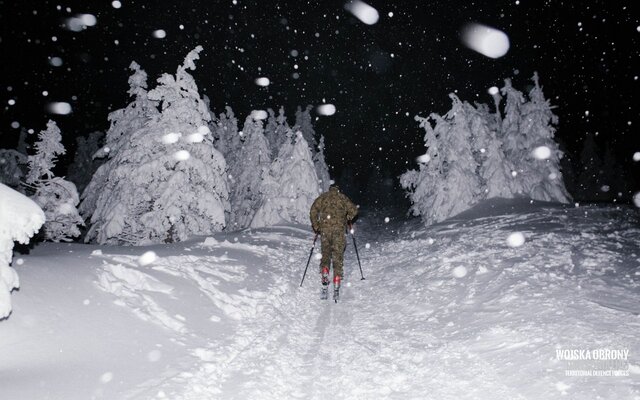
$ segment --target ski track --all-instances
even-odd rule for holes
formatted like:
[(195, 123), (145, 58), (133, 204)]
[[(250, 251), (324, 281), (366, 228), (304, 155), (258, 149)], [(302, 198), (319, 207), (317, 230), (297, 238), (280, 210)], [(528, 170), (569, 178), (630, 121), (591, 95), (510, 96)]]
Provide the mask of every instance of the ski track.
[[(318, 261), (312, 258), (304, 288), (298, 286), (310, 246), (309, 234), (298, 228), (284, 232), (253, 232), (242, 236), (242, 244), (209, 240), (197, 247), (202, 251), (226, 246), (235, 251), (251, 252), (256, 259), (250, 264), (262, 266), (260, 276), (232, 256), (185, 255), (163, 258), (153, 266), (153, 276), (144, 276), (131, 256), (107, 256), (97, 286), (114, 294), (140, 317), (171, 329), (188, 354), (181, 365), (130, 393), (128, 398), (213, 399), (394, 399), (417, 398), (450, 399), (519, 399), (595, 397), (639, 398), (640, 392), (635, 376), (615, 378), (615, 384), (604, 385), (594, 378), (567, 378), (555, 356), (555, 347), (623, 347), (638, 355), (640, 347), (631, 333), (640, 327), (638, 299), (640, 254), (638, 222), (624, 212), (612, 213), (612, 222), (594, 225), (587, 214), (610, 212), (597, 209), (550, 208), (541, 212), (496, 216), (439, 224), (416, 235), (405, 234), (400, 224), (377, 227), (365, 220), (358, 226), (366, 233), (357, 239), (366, 279), (361, 281), (350, 236), (345, 257), (346, 275), (339, 303), (319, 300)], [(184, 318), (176, 317), (146, 293), (150, 291), (170, 302), (177, 297), (170, 278), (192, 280), (234, 328), (225, 334), (196, 332)], [(506, 237), (517, 230), (525, 235), (526, 243), (517, 249), (507, 246)], [(466, 276), (453, 278), (453, 267), (466, 267)], [(280, 240), (280, 247), (272, 249), (262, 243)], [(263, 287), (252, 291), (246, 287)]]

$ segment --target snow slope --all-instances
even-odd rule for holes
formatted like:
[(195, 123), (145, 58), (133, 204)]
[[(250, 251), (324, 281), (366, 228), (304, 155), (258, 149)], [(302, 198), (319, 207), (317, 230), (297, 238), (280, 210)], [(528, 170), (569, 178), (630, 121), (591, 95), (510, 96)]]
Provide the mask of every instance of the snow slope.
[[(357, 225), (358, 245), (366, 280), (361, 281), (350, 237), (345, 258), (347, 276), (340, 303), (318, 300), (317, 260), (313, 259), (303, 288), (298, 287), (313, 235), (303, 226), (283, 226), (196, 238), (184, 243), (133, 248), (80, 245), (46, 244), (36, 247), (17, 268), (21, 278), (21, 290), (13, 294), (14, 314), (0, 325), (0, 399), (161, 399), (321, 399), (533, 399), (640, 398), (640, 346), (636, 336), (640, 325), (640, 219), (635, 209), (591, 206), (578, 208), (497, 200), (481, 205), (451, 220), (426, 228), (413, 220), (364, 213)], [(565, 377), (566, 362), (556, 359), (556, 348), (602, 348), (627, 348), (630, 352), (630, 376), (617, 377)], [(506, 240), (514, 231), (524, 234), (525, 244), (510, 248)], [(158, 256), (152, 264), (138, 258), (149, 250)]]

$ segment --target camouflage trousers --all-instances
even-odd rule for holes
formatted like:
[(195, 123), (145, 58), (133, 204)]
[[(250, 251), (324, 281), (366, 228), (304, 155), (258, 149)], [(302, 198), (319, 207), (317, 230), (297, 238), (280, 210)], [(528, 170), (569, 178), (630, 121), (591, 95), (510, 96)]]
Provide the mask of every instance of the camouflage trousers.
[(325, 232), (323, 230), (321, 237), (322, 256), (320, 266), (320, 272), (322, 272), (322, 268), (325, 267), (330, 268), (331, 261), (333, 261), (334, 276), (338, 276), (343, 277), (343, 258), (346, 245), (345, 234), (343, 229), (333, 230)]

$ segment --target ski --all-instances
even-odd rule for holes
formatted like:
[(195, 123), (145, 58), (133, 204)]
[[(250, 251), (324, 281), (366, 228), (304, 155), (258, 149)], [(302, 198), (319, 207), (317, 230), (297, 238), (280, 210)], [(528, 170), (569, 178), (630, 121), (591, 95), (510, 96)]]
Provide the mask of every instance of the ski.
[(339, 298), (339, 287), (335, 287), (337, 288), (334, 288), (333, 299), (335, 303), (337, 303)]
[(320, 298), (322, 299), (320, 300), (327, 300), (328, 298), (328, 286), (323, 286), (322, 289)]

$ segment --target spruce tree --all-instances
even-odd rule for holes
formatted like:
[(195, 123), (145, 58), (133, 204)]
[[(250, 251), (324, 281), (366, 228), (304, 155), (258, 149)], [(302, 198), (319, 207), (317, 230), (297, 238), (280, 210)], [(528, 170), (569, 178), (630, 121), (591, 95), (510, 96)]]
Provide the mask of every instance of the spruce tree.
[(233, 181), (230, 194), (231, 204), (231, 216), (229, 226), (234, 229), (246, 228), (250, 225), (260, 201), (260, 187), (264, 173), (269, 167), (271, 162), (270, 151), (262, 126), (262, 121), (255, 120), (250, 115), (246, 120), (243, 129), (245, 140), (237, 158), (243, 162), (236, 164), (233, 174)]
[[(522, 159), (528, 164), (523, 175), (525, 192), (531, 199), (567, 203), (572, 199), (564, 185), (561, 172), (560, 161), (563, 155), (554, 139), (555, 131), (554, 125), (558, 124), (558, 117), (552, 112), (552, 108), (545, 98), (536, 72), (531, 80), (533, 80), (534, 86), (529, 94), (529, 100), (522, 107), (523, 120), (521, 124), (521, 135), (525, 141), (526, 156)], [(542, 157), (537, 153), (542, 153)]]
[(163, 74), (158, 80), (158, 86), (148, 93), (148, 98), (161, 106), (161, 113), (150, 119), (144, 127), (132, 133), (115, 158), (107, 180), (113, 184), (100, 193), (86, 240), (95, 240), (100, 243), (139, 244), (181, 241), (192, 235), (206, 234), (224, 229), (229, 209), (225, 159), (213, 146), (213, 139), (207, 124), (211, 118), (205, 103), (199, 95), (197, 85), (188, 71), (194, 69), (202, 47), (198, 46), (186, 56), (183, 65), (179, 66), (175, 75)]
[(26, 182), (32, 194), (31, 198), (41, 207), (45, 214), (46, 220), (44, 227), (44, 239), (55, 242), (68, 241), (80, 235), (79, 226), (84, 225), (76, 207), (79, 202), (79, 195), (74, 184), (60, 177), (56, 177), (53, 172), (58, 156), (65, 154), (65, 149), (61, 142), (62, 138), (60, 130), (55, 122), (51, 120), (47, 124), (47, 129), (40, 132), (38, 136), (38, 141), (34, 144), (35, 154), (28, 157), (29, 170), (26, 178)]
[(300, 131), (294, 135), (290, 132), (286, 136), (293, 139), (293, 143), (289, 140), (285, 141), (276, 158), (271, 164), (268, 170), (265, 170), (260, 189), (261, 198), (258, 209), (251, 223), (251, 227), (259, 227), (270, 226), (280, 223), (295, 223), (309, 225), (309, 210), (312, 203), (320, 192), (318, 181), (308, 144)]
[(314, 166), (319, 180), (319, 186), (321, 191), (324, 192), (328, 190), (331, 183), (331, 179), (329, 174), (329, 170), (325, 160), (324, 152), (325, 146), (325, 139), (323, 135), (322, 135), (318, 144), (316, 153), (313, 157)]
[(97, 168), (90, 181), (82, 193), (82, 201), (79, 208), (80, 213), (86, 220), (90, 219), (96, 207), (98, 199), (104, 193), (112, 192), (117, 182), (109, 179), (116, 165), (128, 162), (120, 154), (121, 148), (128, 144), (133, 134), (144, 127), (147, 123), (158, 116), (157, 102), (148, 99), (147, 92), (147, 74), (134, 60), (128, 68), (134, 72), (128, 79), (129, 87), (128, 93), (134, 100), (124, 108), (111, 112), (108, 116), (110, 127), (106, 134), (103, 147), (93, 155), (97, 158), (106, 158), (105, 162)]
[(513, 87), (510, 79), (505, 79), (505, 86), (501, 89), (502, 95), (506, 97), (506, 101), (504, 113), (502, 120), (501, 133), (500, 138), (503, 144), (503, 148), (506, 158), (513, 167), (515, 171), (512, 171), (513, 179), (511, 183), (512, 193), (523, 196), (526, 195), (527, 189), (524, 180), (522, 176), (527, 168), (526, 161), (530, 155), (527, 150), (521, 130), (522, 114), (522, 107), (525, 102), (524, 95)]
[(312, 118), (310, 113), (313, 108), (312, 104), (307, 106), (304, 111), (298, 106), (296, 113), (295, 131), (300, 131), (302, 134), (306, 142), (309, 144), (312, 156), (313, 158), (317, 151), (317, 144), (316, 135), (315, 131), (313, 127)]

